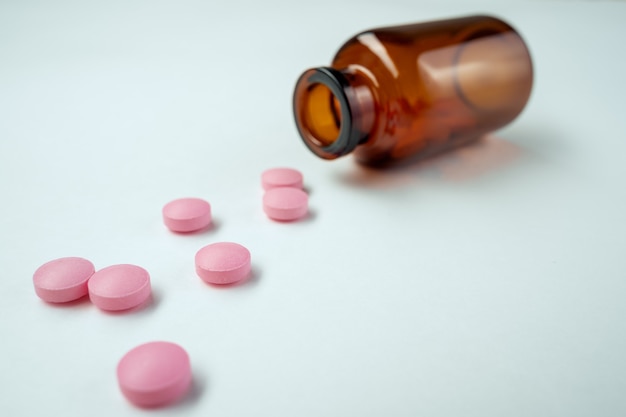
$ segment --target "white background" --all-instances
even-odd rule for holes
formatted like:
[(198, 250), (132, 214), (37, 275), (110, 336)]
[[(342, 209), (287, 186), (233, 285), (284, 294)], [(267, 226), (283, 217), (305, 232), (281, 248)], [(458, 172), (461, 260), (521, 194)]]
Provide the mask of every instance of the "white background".
[[(359, 1), (259, 2), (165, 1), (41, 2), (3, 0), (0, 7), (0, 416), (269, 416), (274, 417), (395, 416), (626, 416), (626, 105), (626, 2), (479, 2)], [(363, 169), (347, 158), (331, 162), (318, 159), (301, 144), (291, 116), (291, 94), (296, 79), (305, 68), (328, 64), (337, 48), (354, 33), (372, 27), (472, 14), (491, 13), (511, 22), (529, 43), (537, 77), (531, 100), (517, 121), (482, 142), (416, 166), (386, 171)], [(87, 257), (99, 268), (118, 263), (135, 263), (151, 272), (155, 299), (146, 309), (125, 314), (106, 314), (85, 300), (65, 307), (47, 305), (35, 296), (31, 275), (40, 264), (65, 255)], [(116, 387), (115, 367), (124, 352), (152, 339), (177, 342), (191, 354), (195, 389), (181, 404), (147, 412), (129, 405)], [(260, 172), (273, 166), (292, 166), (302, 170), (310, 197), (311, 217), (298, 223), (280, 224), (266, 219), (261, 208)], [(222, 289), (206, 286), (194, 273), (193, 256), (200, 247), (216, 241), (236, 241), (251, 249), (254, 277), (243, 285)], [(212, 202), (215, 226), (205, 233), (187, 236), (171, 234), (161, 223), (161, 206), (182, 195), (202, 197)]]

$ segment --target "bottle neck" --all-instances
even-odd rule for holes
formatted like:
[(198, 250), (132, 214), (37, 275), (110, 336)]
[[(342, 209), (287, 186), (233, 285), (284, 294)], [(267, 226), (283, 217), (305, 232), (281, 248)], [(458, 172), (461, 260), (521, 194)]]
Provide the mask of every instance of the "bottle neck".
[(366, 141), (374, 124), (375, 114), (374, 98), (371, 90), (367, 83), (357, 73), (346, 70), (338, 70), (326, 67), (321, 67), (306, 70), (296, 83), (293, 106), (297, 127), (304, 142), (312, 152), (324, 159), (333, 159), (349, 153), (358, 145)]

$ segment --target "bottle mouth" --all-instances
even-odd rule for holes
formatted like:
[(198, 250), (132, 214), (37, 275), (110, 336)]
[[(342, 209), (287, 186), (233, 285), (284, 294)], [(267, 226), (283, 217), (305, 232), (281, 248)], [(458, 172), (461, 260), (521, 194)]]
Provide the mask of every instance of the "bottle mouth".
[(353, 116), (350, 101), (351, 87), (342, 73), (334, 69), (323, 67), (306, 70), (298, 80), (295, 88), (293, 105), (297, 128), (306, 146), (317, 155), (325, 159), (334, 159), (350, 152), (359, 144), (362, 135), (353, 128)]

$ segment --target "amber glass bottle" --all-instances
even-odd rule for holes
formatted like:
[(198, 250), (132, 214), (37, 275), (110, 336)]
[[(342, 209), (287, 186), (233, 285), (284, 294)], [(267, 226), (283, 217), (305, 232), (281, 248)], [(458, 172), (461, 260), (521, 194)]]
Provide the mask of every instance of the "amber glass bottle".
[(521, 112), (529, 98), (532, 85), (532, 65), (530, 55), (523, 41), (513, 28), (501, 20), (486, 15), (461, 18), (370, 30), (354, 36), (339, 49), (330, 67), (313, 68), (304, 72), (297, 82), (294, 94), (294, 113), (298, 130), (306, 145), (321, 158), (332, 159), (353, 152), (358, 161), (367, 164), (385, 164), (410, 157), (425, 157), (468, 142), (508, 124)]

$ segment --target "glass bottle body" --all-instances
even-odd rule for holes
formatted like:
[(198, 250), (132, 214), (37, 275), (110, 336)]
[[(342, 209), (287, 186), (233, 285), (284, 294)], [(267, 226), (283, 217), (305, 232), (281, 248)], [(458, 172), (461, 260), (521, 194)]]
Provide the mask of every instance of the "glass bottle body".
[(306, 71), (298, 81), (294, 95), (294, 112), (298, 129), (305, 143), (318, 156), (331, 159), (353, 152), (358, 161), (367, 164), (384, 164), (412, 157), (426, 157), (474, 140), (509, 123), (521, 112), (529, 98), (532, 85), (532, 65), (529, 53), (521, 37), (505, 22), (487, 15), (369, 30), (354, 36), (339, 49), (329, 68), (317, 68)]

